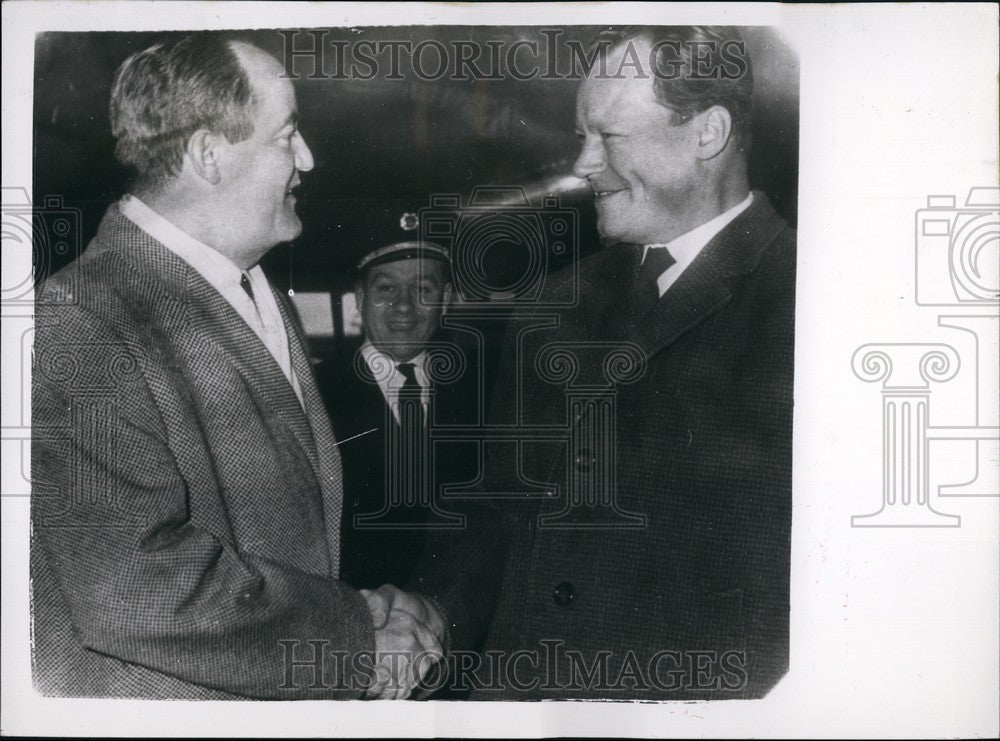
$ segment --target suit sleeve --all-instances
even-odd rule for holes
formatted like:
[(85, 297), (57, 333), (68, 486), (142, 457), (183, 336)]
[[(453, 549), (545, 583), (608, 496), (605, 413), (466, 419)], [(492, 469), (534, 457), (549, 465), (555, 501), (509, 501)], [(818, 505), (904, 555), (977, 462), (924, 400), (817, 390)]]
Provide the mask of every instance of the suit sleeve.
[(178, 468), (166, 430), (140, 368), (128, 366), (136, 359), (118, 351), (126, 345), (98, 321), (79, 311), (59, 327), (38, 327), (33, 382), (33, 548), (40, 548), (54, 576), (77, 638), (87, 649), (195, 684), (247, 697), (285, 699), (359, 696), (366, 678), (352, 673), (357, 654), (374, 650), (373, 623), (363, 597), (347, 585), (236, 549), (222, 516), (219, 528), (194, 525), (189, 508), (188, 485)]
[[(448, 501), (447, 509), (463, 516), (462, 528), (431, 531), (424, 557), (417, 566), (407, 588), (429, 595), (443, 608), (450, 633), (449, 648), (455, 650), (479, 650), (492, 622), (499, 598), (509, 549), (517, 519), (509, 501), (491, 497), (488, 492), (498, 479), (498, 472), (511, 463), (503, 459), (507, 448), (486, 443), (482, 470), (471, 473), (482, 476), (476, 492), (461, 502)], [(486, 389), (478, 389), (476, 394), (485, 394), (489, 400), (487, 417), (491, 425), (512, 413), (509, 408), (517, 398), (514, 388), (517, 379), (516, 344), (518, 321), (516, 316), (511, 322), (502, 342), (503, 351), (494, 377), (488, 372), (478, 376), (486, 385)]]
[(449, 631), (448, 646), (450, 650), (478, 650), (492, 621), (502, 577), (507, 545), (506, 529), (510, 524), (494, 504), (485, 502), (470, 502), (448, 509), (461, 513), (465, 519), (461, 530), (437, 531), (430, 536), (424, 556), (405, 588), (431, 596), (442, 610)]

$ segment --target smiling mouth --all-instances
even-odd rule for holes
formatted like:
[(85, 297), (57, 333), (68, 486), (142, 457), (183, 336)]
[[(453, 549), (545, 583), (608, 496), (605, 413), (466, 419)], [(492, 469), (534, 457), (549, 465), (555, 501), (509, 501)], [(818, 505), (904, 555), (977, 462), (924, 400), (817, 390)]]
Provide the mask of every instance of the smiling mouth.
[(628, 189), (622, 188), (623, 189), (607, 190), (594, 190), (593, 192), (596, 199), (604, 198), (617, 193), (623, 192)]

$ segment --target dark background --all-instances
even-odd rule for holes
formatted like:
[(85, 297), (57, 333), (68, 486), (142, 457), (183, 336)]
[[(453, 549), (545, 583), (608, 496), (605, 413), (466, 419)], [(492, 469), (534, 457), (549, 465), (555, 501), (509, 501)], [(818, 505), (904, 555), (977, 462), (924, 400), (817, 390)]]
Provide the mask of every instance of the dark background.
[[(576, 79), (422, 80), (409, 73), (402, 80), (387, 79), (387, 63), (373, 80), (309, 79), (313, 63), (298, 61), (295, 71), (302, 75), (295, 83), (303, 135), (315, 157), (315, 169), (304, 175), (297, 206), (305, 228), (295, 243), (275, 248), (262, 262), (274, 284), (284, 289), (332, 292), (335, 317), (340, 294), (351, 287), (353, 266), (368, 249), (401, 239), (400, 214), (429, 206), (430, 194), (455, 193), (467, 200), (473, 187), (484, 185), (522, 185), (570, 171), (578, 146), (574, 132)], [(63, 266), (92, 237), (109, 203), (127, 191), (129, 175), (114, 161), (108, 114), (109, 93), (116, 69), (125, 58), (171, 33), (62, 32), (37, 35), (35, 61), (33, 202), (37, 206), (58, 195), (65, 207), (79, 210), (72, 248), (60, 253), (42, 239), (36, 249), (36, 280)], [(754, 124), (750, 166), (752, 187), (765, 191), (793, 227), (796, 221), (798, 166), (798, 60), (790, 49), (769, 27), (742, 28), (755, 76)], [(505, 48), (520, 38), (545, 46), (545, 40), (537, 27), (446, 27), (331, 28), (323, 41), (371, 39), (439, 40), (501, 41)], [(592, 204), (585, 198), (562, 202), (579, 212), (581, 253), (598, 249)], [(283, 61), (285, 38), (275, 30), (242, 33)], [(591, 38), (595, 27), (565, 27), (560, 41)], [(303, 33), (296, 38), (296, 48), (311, 47), (312, 39)], [(507, 262), (499, 252), (495, 261), (500, 269)], [(427, 54), (427, 67), (434, 68), (434, 54)]]

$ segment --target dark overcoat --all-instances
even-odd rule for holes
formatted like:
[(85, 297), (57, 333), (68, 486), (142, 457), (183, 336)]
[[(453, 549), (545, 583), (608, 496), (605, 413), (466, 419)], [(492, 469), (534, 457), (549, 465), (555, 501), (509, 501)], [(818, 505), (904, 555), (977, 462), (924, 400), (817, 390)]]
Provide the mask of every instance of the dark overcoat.
[(485, 634), (485, 657), (473, 689), (473, 699), (593, 697), (653, 699), (746, 698), (763, 696), (787, 670), (791, 514), (795, 235), (760, 192), (750, 207), (714, 237), (651, 311), (638, 316), (634, 288), (638, 267), (632, 248), (611, 246), (554, 277), (541, 304), (512, 322), (496, 383), (491, 420), (496, 441), (488, 447), (481, 504), (470, 504), (464, 538), (442, 541), (415, 581), (445, 606), (455, 648), (473, 645)]
[[(420, 441), (407, 438), (368, 366), (352, 347), (318, 366), (317, 377), (338, 442), (344, 473), (344, 504), (341, 535), (341, 578), (358, 588), (375, 588), (384, 584), (405, 585), (424, 550), (428, 532), (437, 527), (454, 527), (457, 518), (449, 514), (448, 491), (475, 481), (478, 465), (478, 445), (472, 441), (462, 441), (462, 434), (448, 434), (459, 426), (480, 425), (483, 394), (478, 369), (471, 352), (441, 337), (429, 343), (431, 380), (429, 420)], [(409, 456), (399, 449), (408, 444), (415, 448)], [(447, 366), (445, 375), (435, 371), (437, 365)]]

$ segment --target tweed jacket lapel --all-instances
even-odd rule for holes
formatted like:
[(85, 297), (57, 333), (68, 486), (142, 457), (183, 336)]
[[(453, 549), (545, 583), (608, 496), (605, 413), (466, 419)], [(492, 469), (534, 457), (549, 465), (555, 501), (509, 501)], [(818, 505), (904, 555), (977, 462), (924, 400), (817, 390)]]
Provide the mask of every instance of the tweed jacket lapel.
[[(170, 301), (175, 308), (173, 318), (196, 334), (199, 340), (217, 347), (229, 357), (261, 403), (269, 408), (290, 430), (306, 453), (319, 480), (326, 483), (311, 422), (281, 369), (261, 340), (236, 311), (196, 270), (133, 223), (115, 205), (110, 208), (101, 225), (96, 240), (94, 255), (105, 250), (114, 250), (142, 276), (148, 279), (149, 295)], [(296, 327), (279, 299), (293, 360), (303, 391), (305, 405), (311, 405), (305, 391), (308, 387), (314, 405), (320, 403)], [(332, 436), (327, 423), (326, 433)]]
[(784, 225), (763, 193), (755, 191), (753, 203), (712, 239), (655, 306), (645, 314), (636, 317), (633, 309), (626, 333), (626, 337), (641, 347), (647, 358), (655, 356), (693, 327), (706, 319), (729, 301), (741, 277), (751, 272), (758, 264), (762, 253), (779, 233)]
[(343, 502), (343, 473), (341, 459), (331, 424), (317, 386), (313, 369), (305, 350), (306, 344), (299, 327), (282, 295), (272, 287), (272, 291), (282, 317), (288, 337), (292, 364), (298, 380), (307, 416), (307, 423), (315, 446), (310, 455), (323, 495), (324, 518), (330, 555), (331, 574), (337, 576), (339, 572), (341, 518)]
[(188, 321), (204, 341), (212, 343), (229, 355), (241, 374), (260, 399), (288, 426), (306, 452), (314, 468), (318, 470), (316, 446), (307, 417), (288, 380), (264, 344), (227, 301), (193, 269), (188, 269), (187, 302)]

